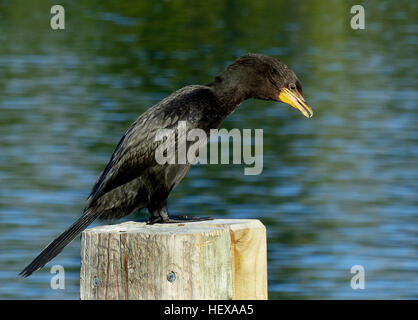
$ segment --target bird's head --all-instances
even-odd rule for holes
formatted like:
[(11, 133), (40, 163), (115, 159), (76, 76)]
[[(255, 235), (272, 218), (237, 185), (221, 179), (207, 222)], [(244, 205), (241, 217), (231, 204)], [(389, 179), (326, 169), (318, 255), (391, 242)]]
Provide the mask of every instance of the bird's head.
[(249, 97), (259, 99), (281, 101), (299, 110), (305, 116), (309, 118), (314, 114), (311, 108), (307, 105), (303, 96), (301, 83), (292, 70), (279, 60), (271, 57), (259, 54), (246, 54), (238, 59), (228, 66), (224, 73), (235, 80), (239, 80), (241, 87), (244, 87)]

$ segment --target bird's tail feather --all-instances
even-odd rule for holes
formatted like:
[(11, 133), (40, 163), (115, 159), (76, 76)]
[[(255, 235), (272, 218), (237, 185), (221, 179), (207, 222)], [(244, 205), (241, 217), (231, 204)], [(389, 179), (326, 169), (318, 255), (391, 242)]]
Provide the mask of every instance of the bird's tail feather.
[(87, 210), (77, 221), (66, 230), (58, 237), (45, 247), (39, 255), (27, 266), (19, 274), (19, 276), (24, 277), (28, 277), (34, 272), (41, 268), (61, 252), (65, 246), (69, 244), (74, 238), (91, 224), (101, 213)]

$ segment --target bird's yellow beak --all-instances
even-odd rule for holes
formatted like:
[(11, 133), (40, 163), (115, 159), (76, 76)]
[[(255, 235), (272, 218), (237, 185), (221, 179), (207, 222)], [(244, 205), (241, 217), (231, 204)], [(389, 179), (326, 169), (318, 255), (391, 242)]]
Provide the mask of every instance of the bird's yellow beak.
[(305, 117), (310, 118), (313, 116), (313, 112), (311, 108), (307, 105), (303, 97), (300, 93), (295, 90), (291, 90), (286, 88), (284, 88), (280, 91), (279, 95), (279, 99), (280, 101), (289, 105), (299, 110)]

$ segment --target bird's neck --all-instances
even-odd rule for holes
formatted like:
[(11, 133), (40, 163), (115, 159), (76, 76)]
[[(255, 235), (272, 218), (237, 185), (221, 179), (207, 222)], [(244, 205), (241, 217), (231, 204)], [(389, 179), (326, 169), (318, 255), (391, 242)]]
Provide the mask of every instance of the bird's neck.
[(250, 93), (245, 89), (246, 87), (241, 83), (240, 79), (226, 77), (222, 74), (218, 76), (210, 83), (207, 86), (211, 87), (214, 93), (220, 102), (223, 109), (228, 115), (235, 110), (242, 102), (250, 97)]

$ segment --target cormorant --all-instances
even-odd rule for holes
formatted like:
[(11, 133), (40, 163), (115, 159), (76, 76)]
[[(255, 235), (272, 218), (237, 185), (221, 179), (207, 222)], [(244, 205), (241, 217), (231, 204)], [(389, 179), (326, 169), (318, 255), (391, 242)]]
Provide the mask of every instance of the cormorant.
[[(155, 140), (156, 131), (164, 128), (175, 129), (179, 121), (186, 121), (188, 129), (199, 128), (209, 134), (210, 129), (214, 129), (245, 100), (251, 98), (284, 102), (299, 110), (307, 117), (311, 117), (313, 113), (304, 100), (301, 83), (292, 70), (275, 58), (258, 54), (246, 54), (232, 63), (211, 82), (205, 85), (193, 85), (187, 86), (173, 93), (143, 113), (129, 128), (119, 142), (107, 165), (92, 189), (82, 216), (57, 238), (50, 243), (19, 275), (26, 277), (42, 267), (61, 252), (63, 248), (96, 219), (121, 218), (138, 209), (147, 208), (150, 214), (148, 224), (178, 222), (182, 218), (170, 219), (167, 209), (167, 197), (183, 178), (190, 168), (190, 164), (157, 164), (155, 157), (156, 148), (163, 142)], [(198, 218), (185, 218), (185, 222), (203, 220)]]

